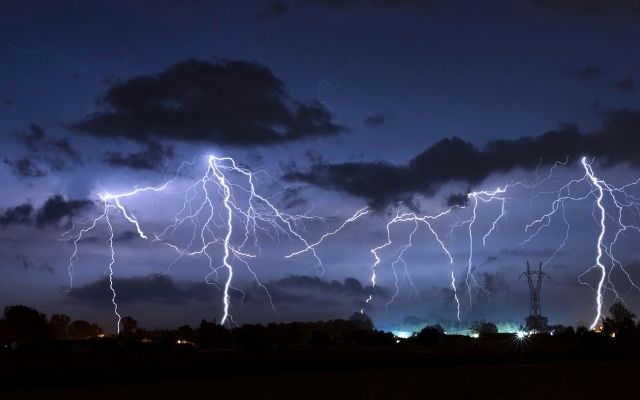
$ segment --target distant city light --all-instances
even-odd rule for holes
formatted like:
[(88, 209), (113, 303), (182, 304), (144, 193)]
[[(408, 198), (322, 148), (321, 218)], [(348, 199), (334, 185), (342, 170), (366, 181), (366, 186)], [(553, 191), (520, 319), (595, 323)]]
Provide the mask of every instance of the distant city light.
[(398, 338), (405, 339), (411, 337), (413, 334), (413, 332), (405, 331), (391, 331), (391, 332), (394, 336)]

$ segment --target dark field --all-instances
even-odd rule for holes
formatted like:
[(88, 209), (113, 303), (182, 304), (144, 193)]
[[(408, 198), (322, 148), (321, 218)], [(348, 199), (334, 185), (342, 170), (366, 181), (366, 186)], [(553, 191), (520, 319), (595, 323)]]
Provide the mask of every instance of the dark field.
[(350, 399), (383, 398), (602, 399), (638, 399), (637, 380), (640, 372), (638, 347), (634, 341), (609, 340), (586, 341), (573, 338), (534, 337), (520, 343), (508, 334), (485, 339), (450, 338), (433, 348), (403, 345), (375, 348), (305, 347), (257, 352), (237, 350), (206, 351), (186, 350), (163, 351), (139, 349), (104, 351), (41, 351), (0, 353), (0, 368), (2, 383), (1, 399), (103, 399), (142, 398), (146, 399), (231, 398), (295, 398)]

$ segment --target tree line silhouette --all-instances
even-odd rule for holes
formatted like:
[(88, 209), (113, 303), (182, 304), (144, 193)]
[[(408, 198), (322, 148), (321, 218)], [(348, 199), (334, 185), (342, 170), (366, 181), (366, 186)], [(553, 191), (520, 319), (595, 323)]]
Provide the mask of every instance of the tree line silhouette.
[(67, 314), (52, 314), (50, 318), (33, 308), (23, 305), (13, 305), (5, 307), (3, 317), (0, 321), (0, 348), (13, 348), (41, 346), (46, 343), (61, 342), (80, 342), (97, 345), (97, 341), (131, 345), (142, 344), (149, 346), (210, 349), (223, 348), (237, 348), (251, 350), (258, 350), (276, 347), (282, 349), (297, 345), (323, 346), (337, 344), (380, 345), (394, 343), (395, 337), (390, 333), (374, 329), (373, 323), (366, 314), (354, 313), (348, 320), (340, 319), (318, 322), (271, 323), (265, 326), (257, 324), (249, 324), (230, 329), (211, 321), (202, 320), (199, 326), (194, 328), (189, 325), (180, 326), (174, 329), (163, 329), (151, 330), (138, 327), (137, 321), (132, 316), (124, 316), (121, 321), (121, 330), (119, 335), (105, 335), (104, 330), (98, 324), (83, 320), (72, 320)]
[[(196, 328), (186, 325), (171, 329), (152, 330), (141, 328), (132, 316), (124, 316), (121, 321), (121, 331), (119, 335), (106, 335), (98, 324), (83, 320), (72, 320), (70, 316), (63, 314), (52, 314), (50, 318), (33, 308), (23, 305), (12, 305), (4, 308), (4, 313), (0, 321), (0, 349), (38, 348), (55, 346), (65, 348), (80, 343), (91, 348), (113, 348), (117, 346), (128, 348), (215, 349), (241, 349), (248, 350), (287, 349), (293, 346), (389, 346), (397, 343), (398, 339), (391, 333), (375, 329), (371, 320), (367, 315), (356, 312), (350, 318), (316, 322), (271, 323), (267, 325), (249, 324), (229, 329), (211, 321), (202, 320)], [(616, 337), (640, 337), (640, 322), (635, 322), (636, 315), (626, 308), (624, 304), (617, 302), (610, 307), (608, 317), (603, 318), (601, 328), (598, 333), (588, 331), (585, 327), (555, 326), (552, 330), (559, 335), (601, 336)], [(445, 336), (444, 329), (438, 324), (426, 326), (403, 341), (413, 344), (425, 346), (436, 346)], [(479, 322), (472, 325), (474, 332), (482, 336), (496, 335), (498, 331), (495, 325), (489, 322)]]

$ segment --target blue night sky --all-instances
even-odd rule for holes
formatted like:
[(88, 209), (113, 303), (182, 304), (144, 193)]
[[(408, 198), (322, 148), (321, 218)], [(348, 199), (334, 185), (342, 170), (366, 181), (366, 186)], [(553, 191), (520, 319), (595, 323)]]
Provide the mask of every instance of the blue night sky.
[[(219, 1), (191, 0), (128, 1), (5, 1), (0, 6), (0, 184), (0, 304), (28, 304), (48, 313), (62, 312), (116, 329), (108, 278), (108, 230), (103, 220), (81, 239), (71, 291), (68, 267), (74, 248), (65, 231), (76, 232), (103, 212), (99, 194), (125, 192), (148, 185), (159, 186), (173, 178), (166, 192), (136, 195), (122, 201), (151, 239), (145, 241), (117, 209), (110, 209), (116, 256), (112, 278), (121, 314), (135, 316), (143, 327), (165, 327), (223, 317), (221, 287), (206, 283), (210, 263), (201, 254), (177, 259), (174, 249), (152, 238), (175, 220), (190, 186), (207, 172), (207, 156), (230, 157), (256, 173), (256, 189), (287, 215), (320, 215), (295, 227), (311, 244), (365, 206), (371, 211), (316, 247), (325, 271), (309, 253), (287, 258), (301, 243), (268, 230), (257, 232), (250, 266), (272, 296), (274, 311), (265, 292), (238, 259), (230, 301), (234, 320), (239, 323), (344, 318), (359, 310), (370, 293), (374, 299), (365, 309), (377, 325), (392, 325), (411, 315), (433, 322), (457, 319), (451, 272), (456, 279), (462, 322), (485, 319), (521, 322), (528, 311), (527, 285), (520, 277), (527, 261), (542, 262), (552, 279), (543, 286), (543, 313), (554, 323), (590, 325), (596, 312), (597, 269), (577, 278), (596, 262), (600, 218), (596, 187), (585, 179), (561, 190), (567, 182), (586, 176), (580, 157), (587, 156), (597, 177), (618, 188), (640, 177), (640, 87), (640, 7), (633, 1), (498, 1), (381, 0)], [(602, 240), (616, 253), (602, 258), (609, 275), (604, 292), (605, 309), (619, 294), (637, 314), (640, 294), (622, 271), (640, 280), (640, 260), (637, 255), (639, 184), (603, 198), (607, 231)], [(409, 222), (391, 226), (392, 243), (380, 252), (376, 288), (371, 288), (372, 249), (387, 242), (386, 225), (399, 211), (433, 216), (452, 206), (452, 211), (431, 226), (452, 256), (452, 264), (432, 233), (422, 224), (399, 263), (394, 263), (415, 226)], [(482, 239), (501, 212), (501, 200), (479, 202), (471, 229), (472, 253), (468, 226), (475, 203), (467, 194), (516, 183), (502, 195), (506, 211), (483, 246)], [(170, 243), (187, 247), (194, 229), (186, 225), (172, 232)], [(560, 205), (537, 236), (527, 240), (536, 228), (524, 227)], [(225, 211), (220, 189), (213, 189), (215, 217), (223, 221)], [(222, 262), (223, 246), (215, 245), (209, 255), (216, 266)], [(559, 196), (586, 197), (581, 201), (552, 202)], [(614, 199), (624, 203), (621, 224)], [(469, 265), (476, 283), (467, 288)], [(238, 185), (247, 184), (237, 174), (232, 177)]]

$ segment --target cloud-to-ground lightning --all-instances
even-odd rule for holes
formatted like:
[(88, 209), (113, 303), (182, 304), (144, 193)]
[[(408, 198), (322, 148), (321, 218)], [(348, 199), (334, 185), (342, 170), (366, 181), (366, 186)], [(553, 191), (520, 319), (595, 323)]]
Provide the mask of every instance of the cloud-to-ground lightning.
[[(371, 283), (375, 289), (377, 278), (376, 269), (382, 261), (380, 252), (393, 244), (391, 229), (393, 225), (409, 222), (415, 224), (415, 228), (411, 231), (407, 243), (403, 245), (391, 264), (392, 272), (395, 278), (396, 293), (387, 305), (393, 301), (397, 294), (398, 283), (395, 265), (399, 262), (404, 263), (403, 256), (407, 250), (413, 246), (413, 237), (419, 224), (425, 226), (437, 245), (446, 256), (451, 267), (451, 287), (456, 305), (456, 318), (461, 321), (461, 306), (456, 283), (455, 272), (453, 268), (454, 259), (442, 236), (434, 226), (437, 221), (453, 214), (456, 209), (471, 208), (471, 214), (468, 218), (453, 224), (451, 230), (467, 225), (469, 241), (469, 249), (465, 279), (470, 305), (472, 301), (472, 287), (482, 288), (475, 278), (472, 272), (473, 266), (473, 248), (474, 244), (473, 227), (477, 217), (477, 209), (479, 202), (488, 203), (494, 201), (500, 202), (501, 211), (499, 215), (493, 219), (490, 228), (483, 234), (482, 241), (485, 245), (487, 240), (494, 231), (498, 223), (506, 214), (505, 205), (506, 199), (504, 195), (509, 185), (490, 191), (481, 191), (471, 192), (467, 194), (468, 205), (454, 205), (437, 214), (420, 216), (415, 213), (399, 213), (386, 224), (386, 242), (369, 250), (375, 259), (371, 267)], [(373, 295), (369, 295), (361, 312), (365, 310), (366, 306), (373, 301)]]
[[(326, 218), (307, 215), (292, 215), (278, 209), (272, 200), (258, 192), (256, 186), (256, 173), (238, 164), (232, 157), (207, 156), (207, 170), (195, 183), (188, 185), (184, 192), (183, 206), (174, 216), (172, 223), (159, 233), (147, 234), (136, 216), (125, 206), (124, 201), (145, 192), (163, 192), (179, 180), (179, 175), (159, 186), (149, 186), (118, 194), (107, 192), (98, 194), (103, 209), (97, 217), (84, 224), (78, 224), (63, 234), (62, 239), (73, 242), (73, 251), (69, 261), (70, 290), (73, 286), (74, 271), (78, 262), (78, 243), (102, 221), (107, 227), (110, 261), (108, 267), (109, 284), (112, 294), (112, 301), (118, 321), (117, 328), (118, 334), (120, 329), (120, 316), (118, 312), (117, 293), (113, 285), (113, 267), (116, 262), (116, 255), (114, 247), (114, 229), (111, 218), (115, 211), (119, 212), (127, 223), (132, 224), (140, 238), (148, 240), (151, 235), (153, 243), (161, 243), (176, 251), (178, 255), (171, 265), (184, 256), (204, 256), (208, 261), (210, 272), (205, 278), (206, 282), (221, 288), (223, 307), (221, 324), (233, 323), (230, 291), (237, 290), (244, 296), (240, 288), (234, 287), (234, 265), (240, 264), (245, 267), (261, 289), (271, 298), (268, 290), (247, 261), (257, 257), (256, 252), (260, 252), (259, 237), (263, 235), (275, 240), (285, 237), (303, 248), (286, 256), (290, 257), (307, 252), (311, 253), (320, 269), (325, 270), (316, 248), (326, 239), (338, 233), (347, 225), (367, 214), (369, 210), (365, 208), (358, 211), (335, 229), (329, 231), (312, 243), (301, 234), (304, 222), (319, 220), (326, 222)], [(175, 243), (171, 236), (182, 227), (188, 227), (192, 232), (190, 241), (185, 244)], [(221, 249), (222, 256), (216, 261), (216, 247)], [(224, 274), (222, 285), (216, 285), (220, 280), (220, 274)]]
[[(551, 210), (544, 214), (527, 225), (526, 230), (532, 229), (533, 233), (526, 239), (527, 242), (536, 237), (540, 232), (551, 224), (551, 217), (560, 212), (566, 228), (564, 239), (551, 257), (555, 256), (565, 245), (570, 229), (565, 213), (565, 203), (570, 202), (582, 201), (592, 198), (594, 210), (593, 216), (596, 223), (598, 233), (595, 243), (596, 256), (593, 265), (577, 277), (579, 282), (592, 287), (595, 293), (595, 315), (590, 326), (592, 330), (598, 328), (603, 318), (604, 296), (605, 289), (612, 292), (616, 301), (625, 301), (616, 289), (611, 277), (615, 267), (619, 268), (633, 289), (640, 291), (640, 287), (633, 281), (621, 262), (614, 256), (614, 247), (622, 233), (627, 230), (634, 230), (640, 233), (640, 226), (624, 222), (624, 215), (625, 209), (632, 215), (638, 211), (639, 199), (626, 191), (640, 183), (640, 179), (620, 187), (610, 184), (595, 174), (592, 165), (594, 161), (589, 161), (586, 157), (582, 157), (580, 162), (585, 174), (579, 179), (572, 179), (557, 191), (557, 196), (551, 204)], [(598, 273), (597, 283), (594, 289), (589, 283), (584, 281), (583, 277), (595, 269)], [(575, 193), (581, 185), (584, 192)], [(605, 263), (607, 258), (610, 263), (609, 269)], [(607, 232), (608, 226), (613, 234)]]
[[(79, 242), (100, 224), (106, 224), (110, 259), (107, 270), (115, 315), (118, 319), (118, 332), (120, 324), (113, 268), (117, 261), (114, 245), (113, 217), (118, 214), (133, 227), (140, 238), (164, 245), (178, 253), (169, 268), (184, 256), (204, 256), (211, 271), (204, 277), (207, 283), (217, 286), (222, 292), (222, 324), (234, 323), (231, 291), (237, 291), (244, 297), (242, 290), (234, 285), (234, 274), (240, 266), (246, 270), (271, 301), (271, 295), (250, 264), (261, 254), (260, 239), (267, 237), (275, 241), (287, 238), (297, 250), (289, 251), (283, 258), (291, 258), (309, 253), (320, 271), (325, 271), (317, 249), (327, 240), (343, 231), (346, 227), (372, 212), (367, 208), (359, 209), (335, 228), (329, 229), (312, 241), (304, 236), (305, 224), (312, 221), (326, 222), (326, 218), (305, 214), (290, 214), (279, 209), (272, 200), (257, 191), (257, 174), (228, 157), (207, 156), (205, 173), (191, 183), (179, 174), (162, 185), (143, 187), (120, 193), (103, 192), (98, 195), (102, 208), (98, 216), (84, 224), (77, 224), (61, 237), (74, 245), (68, 267), (70, 290), (73, 285), (74, 272), (78, 262)], [(550, 194), (554, 196), (548, 211), (524, 226), (526, 237), (520, 245), (528, 244), (550, 227), (554, 216), (559, 215), (564, 227), (563, 240), (543, 264), (543, 268), (563, 250), (569, 238), (571, 227), (566, 212), (569, 203), (593, 200), (593, 214), (598, 230), (595, 247), (597, 253), (594, 264), (578, 277), (580, 283), (588, 284), (583, 278), (592, 270), (598, 271), (598, 281), (594, 288), (596, 309), (591, 329), (595, 329), (603, 317), (604, 291), (611, 291), (617, 300), (624, 300), (614, 286), (611, 275), (616, 268), (621, 271), (634, 289), (640, 290), (622, 264), (614, 255), (616, 243), (626, 230), (640, 232), (640, 226), (625, 221), (626, 214), (640, 211), (640, 199), (629, 193), (629, 189), (640, 184), (640, 179), (620, 187), (614, 186), (595, 174), (591, 162), (585, 157), (580, 160), (584, 175), (570, 179), (556, 190), (544, 192), (538, 189), (552, 180), (557, 168), (569, 166), (568, 160), (555, 162), (547, 175), (541, 179), (536, 172), (536, 180), (532, 185), (518, 180), (490, 190), (472, 191), (467, 194), (465, 204), (451, 206), (438, 213), (423, 215), (413, 212), (398, 211), (386, 224), (386, 241), (370, 249), (373, 260), (370, 266), (370, 282), (374, 291), (366, 298), (360, 311), (364, 313), (374, 299), (380, 267), (387, 257), (384, 253), (394, 245), (394, 227), (410, 223), (408, 236), (390, 257), (390, 267), (395, 289), (386, 305), (390, 306), (399, 293), (398, 265), (403, 266), (403, 274), (415, 290), (404, 256), (419, 243), (414, 238), (420, 227), (424, 227), (449, 264), (450, 286), (455, 303), (457, 320), (461, 320), (463, 308), (458, 286), (462, 280), (467, 292), (468, 312), (473, 306), (473, 290), (486, 291), (474, 275), (474, 248), (479, 240), (484, 247), (492, 235), (499, 231), (507, 214), (507, 202), (514, 200), (506, 194), (516, 187), (531, 191), (530, 201)], [(184, 194), (181, 209), (173, 215), (172, 222), (159, 232), (149, 233), (125, 202), (144, 193), (161, 193), (180, 183), (184, 184), (179, 192)], [(457, 278), (449, 239), (454, 231), (464, 228), (467, 248), (463, 275)], [(487, 222), (483, 205), (497, 202), (499, 212), (492, 212)], [(186, 229), (189, 233), (186, 243), (174, 240), (176, 232)], [(479, 226), (487, 226), (478, 233)], [(194, 168), (196, 163), (185, 163)], [(483, 219), (482, 224), (477, 225), (478, 219)]]
[[(468, 245), (464, 282), (468, 296), (469, 310), (473, 305), (472, 287), (484, 291), (473, 273), (473, 263), (475, 236), (474, 227), (479, 215), (479, 205), (497, 201), (500, 207), (499, 214), (489, 220), (488, 228), (481, 236), (482, 245), (486, 245), (488, 238), (497, 231), (501, 220), (507, 215), (506, 200), (515, 200), (506, 196), (508, 191), (517, 187), (531, 192), (530, 202), (546, 194), (556, 195), (551, 202), (550, 210), (527, 224), (524, 229), (528, 235), (520, 245), (527, 245), (552, 224), (552, 218), (558, 213), (564, 226), (564, 234), (561, 242), (553, 252), (543, 263), (543, 267), (549, 264), (564, 248), (569, 238), (571, 227), (566, 212), (569, 203), (593, 200), (594, 216), (598, 232), (594, 245), (596, 252), (595, 263), (577, 278), (580, 283), (591, 286), (583, 279), (587, 273), (595, 269), (598, 273), (597, 284), (593, 288), (595, 295), (596, 313), (589, 328), (596, 329), (602, 320), (604, 303), (604, 291), (611, 291), (617, 301), (625, 301), (616, 289), (611, 277), (614, 268), (619, 268), (633, 289), (640, 291), (640, 287), (632, 280), (629, 273), (614, 255), (614, 247), (624, 232), (630, 230), (640, 232), (640, 226), (625, 221), (625, 212), (637, 214), (640, 209), (640, 198), (629, 193), (628, 189), (640, 185), (640, 179), (620, 187), (616, 187), (596, 175), (593, 170), (592, 163), (585, 156), (579, 160), (584, 173), (580, 178), (570, 179), (556, 190), (549, 192), (539, 191), (541, 186), (556, 177), (556, 169), (569, 166), (569, 159), (555, 162), (545, 177), (541, 178), (536, 169), (536, 179), (532, 184), (522, 181), (512, 182), (493, 190), (475, 191), (467, 194), (467, 203), (463, 205), (454, 205), (437, 214), (422, 216), (412, 213), (399, 213), (386, 224), (386, 242), (369, 250), (375, 259), (371, 266), (371, 283), (375, 289), (378, 276), (376, 272), (383, 260), (380, 252), (393, 244), (391, 231), (394, 225), (408, 222), (416, 224), (420, 223), (426, 226), (438, 245), (446, 255), (451, 266), (450, 275), (450, 285), (456, 305), (456, 317), (461, 320), (461, 302), (459, 297), (452, 253), (445, 243), (435, 224), (439, 220), (467, 209), (468, 215), (450, 224), (449, 235), (456, 229), (466, 228)], [(397, 289), (397, 277), (395, 266), (398, 262), (405, 262), (402, 258), (406, 251), (413, 245), (414, 228), (409, 235), (406, 244), (401, 245), (400, 250), (390, 261), (391, 270)], [(373, 301), (373, 295), (369, 295), (361, 312)], [(607, 227), (613, 232), (608, 234)]]

